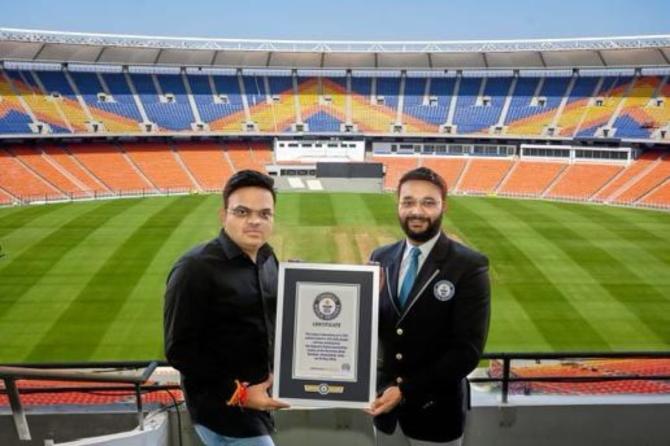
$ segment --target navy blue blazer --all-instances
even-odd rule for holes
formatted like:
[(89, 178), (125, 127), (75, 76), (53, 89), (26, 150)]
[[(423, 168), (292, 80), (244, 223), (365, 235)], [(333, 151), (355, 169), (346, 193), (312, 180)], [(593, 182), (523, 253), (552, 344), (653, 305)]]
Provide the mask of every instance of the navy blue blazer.
[(490, 316), (490, 284), (488, 270), (488, 259), (483, 255), (441, 234), (421, 268), (404, 309), (400, 309), (397, 301), (399, 268), (406, 244), (405, 240), (378, 248), (372, 254), (370, 260), (380, 264), (383, 276), (379, 307), (379, 341), (380, 348), (377, 380), (380, 393), (390, 385), (398, 385), (403, 395), (403, 402), (389, 413), (375, 417), (375, 426), (384, 433), (392, 434), (398, 422), (408, 437), (423, 441), (444, 442), (458, 438), (463, 435), (467, 405), (467, 383), (465, 378), (477, 365), (483, 352), (488, 331)]

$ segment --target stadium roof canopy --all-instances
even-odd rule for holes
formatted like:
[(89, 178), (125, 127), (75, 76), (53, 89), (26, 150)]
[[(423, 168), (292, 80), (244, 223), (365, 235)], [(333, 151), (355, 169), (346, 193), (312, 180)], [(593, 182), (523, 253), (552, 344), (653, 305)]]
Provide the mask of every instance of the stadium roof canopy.
[(598, 38), (477, 41), (414, 41), (410, 42), (388, 41), (311, 41), (216, 39), (74, 33), (0, 28), (0, 61), (121, 65), (146, 65), (231, 68), (321, 69), (433, 70), (540, 69), (670, 67), (670, 35)]

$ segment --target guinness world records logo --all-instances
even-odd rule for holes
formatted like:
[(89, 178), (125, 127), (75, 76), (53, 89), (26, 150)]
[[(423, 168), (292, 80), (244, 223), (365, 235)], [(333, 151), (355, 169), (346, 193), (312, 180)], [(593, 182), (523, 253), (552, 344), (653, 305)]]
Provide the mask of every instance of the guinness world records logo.
[(316, 316), (320, 319), (326, 321), (332, 320), (338, 317), (341, 311), (341, 301), (333, 292), (323, 292), (316, 296), (313, 305), (313, 310)]

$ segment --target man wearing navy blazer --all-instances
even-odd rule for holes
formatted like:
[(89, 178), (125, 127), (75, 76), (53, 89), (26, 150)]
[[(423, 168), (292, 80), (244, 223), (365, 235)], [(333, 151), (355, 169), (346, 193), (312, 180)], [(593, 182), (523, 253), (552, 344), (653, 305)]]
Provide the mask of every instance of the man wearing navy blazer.
[(462, 445), (468, 399), (467, 375), (477, 366), (484, 349), (490, 318), (490, 287), (487, 257), (450, 238), (441, 231), (442, 216), (446, 210), (447, 184), (436, 172), (423, 167), (405, 173), (398, 183), (398, 219), (407, 239), (375, 249), (370, 260), (380, 264), (384, 277), (380, 293), (379, 316), (380, 358), (378, 372), (379, 395), (368, 411), (373, 415), (378, 446), (395, 445)]

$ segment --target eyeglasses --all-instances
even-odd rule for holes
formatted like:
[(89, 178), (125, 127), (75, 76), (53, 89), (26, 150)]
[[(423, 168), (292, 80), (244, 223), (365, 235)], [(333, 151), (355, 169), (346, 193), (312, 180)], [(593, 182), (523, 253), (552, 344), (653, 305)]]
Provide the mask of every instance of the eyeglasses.
[(237, 218), (244, 219), (250, 219), (255, 213), (261, 220), (268, 221), (273, 219), (274, 213), (269, 209), (253, 210), (244, 206), (238, 206), (232, 209), (228, 209), (225, 211), (230, 213)]
[(400, 201), (399, 206), (404, 209), (408, 209), (413, 208), (418, 205), (425, 209), (431, 210), (437, 208), (441, 203), (441, 201), (437, 201), (430, 198), (426, 198), (421, 200), (407, 199)]

